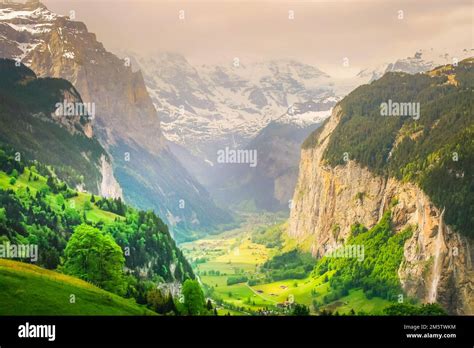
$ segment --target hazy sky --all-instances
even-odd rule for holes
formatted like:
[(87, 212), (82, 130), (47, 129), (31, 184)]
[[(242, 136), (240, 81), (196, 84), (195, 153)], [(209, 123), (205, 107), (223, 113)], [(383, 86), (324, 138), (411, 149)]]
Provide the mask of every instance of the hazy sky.
[[(168, 51), (182, 53), (193, 63), (204, 64), (231, 62), (233, 58), (256, 60), (272, 58), (294, 58), (329, 70), (334, 66), (341, 66), (343, 57), (348, 57), (351, 67), (362, 67), (411, 55), (418, 49), (438, 48), (449, 52), (455, 48), (473, 48), (474, 7), (471, 0), (393, 1), (388, 0), (356, 1), (352, 0), (324, 1), (199, 1), (125, 0), (42, 0), (50, 9), (65, 15), (74, 9), (77, 20), (85, 22), (88, 27), (109, 50), (127, 49), (145, 54), (157, 51)], [(180, 20), (180, 11), (184, 11), (184, 20)], [(290, 11), (294, 11), (294, 19), (289, 19)], [(403, 11), (403, 19), (399, 19), (399, 10)]]

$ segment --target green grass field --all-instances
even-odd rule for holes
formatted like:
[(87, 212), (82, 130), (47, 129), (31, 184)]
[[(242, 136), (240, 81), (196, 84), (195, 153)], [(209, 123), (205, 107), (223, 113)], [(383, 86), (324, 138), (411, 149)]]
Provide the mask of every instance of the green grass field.
[[(155, 315), (157, 314), (137, 304), (132, 300), (123, 298), (100, 289), (82, 280), (55, 272), (43, 269), (33, 265), (9, 260), (0, 259), (0, 308), (0, 315), (137, 315)], [(71, 295), (75, 295), (75, 303), (70, 303)]]
[[(296, 279), (286, 280), (254, 286), (254, 289), (261, 292), (261, 296), (268, 299), (271, 299), (278, 302), (284, 302), (292, 298), (295, 302), (304, 304), (310, 306), (313, 299), (320, 299), (327, 294), (329, 287), (329, 282), (323, 282), (324, 276), (316, 278), (310, 277), (303, 279)], [(317, 291), (317, 295), (312, 295), (312, 290)]]
[[(324, 304), (324, 298), (331, 290), (329, 283), (334, 271), (329, 271), (324, 275), (317, 277), (308, 276), (304, 279), (289, 279), (250, 286), (245, 282), (231, 285), (227, 285), (228, 278), (234, 276), (246, 276), (250, 279), (261, 279), (264, 275), (260, 273), (259, 266), (279, 252), (291, 250), (302, 245), (285, 237), (283, 246), (279, 248), (269, 248), (251, 241), (252, 228), (247, 226), (218, 235), (181, 245), (183, 252), (190, 261), (201, 259), (201, 261), (193, 264), (194, 269), (199, 276), (203, 284), (212, 289), (211, 297), (222, 300), (226, 305), (230, 304), (242, 310), (229, 311), (231, 315), (243, 315), (247, 312), (252, 312), (267, 308), (274, 309), (288, 301), (303, 304), (310, 308), (311, 313), (315, 314), (324, 309), (341, 314), (349, 314), (353, 309), (356, 313), (363, 312), (370, 314), (382, 314), (383, 309), (392, 303), (380, 298), (368, 299), (361, 289), (354, 289), (350, 291), (349, 295), (330, 303)], [(227, 314), (227, 308), (221, 308), (220, 313)], [(312, 305), (316, 303), (317, 307)]]
[[(250, 236), (248, 227), (244, 227), (215, 236), (180, 245), (186, 257), (190, 260), (205, 258), (207, 262), (194, 264), (194, 269), (199, 275), (202, 282), (208, 286), (214, 288), (213, 293), (214, 298), (222, 299), (225, 303), (244, 308), (244, 311), (231, 311), (231, 315), (245, 315), (245, 311), (255, 311), (269, 307), (275, 306), (276, 302), (272, 300), (263, 298), (244, 282), (227, 286), (227, 279), (232, 276), (243, 275), (249, 277), (258, 275), (257, 268), (275, 254), (276, 250), (252, 242)], [(227, 308), (223, 308), (223, 313), (227, 314)]]
[(352, 308), (356, 312), (364, 312), (371, 315), (383, 315), (383, 309), (390, 305), (394, 303), (384, 299), (376, 297), (369, 299), (364, 294), (362, 289), (352, 289), (348, 295), (324, 307), (334, 312), (336, 311), (340, 314), (349, 314)]
[(230, 303), (236, 306), (245, 308), (246, 310), (250, 310), (254, 311), (268, 307), (275, 306), (276, 302), (265, 299), (256, 294), (253, 289), (245, 283), (241, 283), (214, 289), (216, 295), (225, 300), (226, 303)]
[[(125, 219), (120, 216), (110, 212), (99, 209), (98, 207), (91, 203), (92, 210), (86, 210), (86, 216), (89, 221), (96, 222), (102, 221), (106, 223), (113, 222), (116, 218), (121, 219)], [(66, 203), (76, 207), (77, 210), (83, 210), (84, 205), (86, 201), (90, 201), (90, 194), (79, 193), (78, 196), (66, 201)]]
[[(32, 194), (36, 194), (36, 191), (48, 187), (46, 183), (46, 178), (36, 173), (34, 174), (38, 177), (38, 181), (28, 181), (30, 169), (26, 167), (24, 173), (20, 175), (13, 186), (10, 183), (10, 177), (5, 173), (0, 171), (0, 188), (5, 189), (11, 189), (17, 192), (20, 190), (24, 190), (28, 187)], [(105, 223), (112, 222), (116, 219), (123, 219), (123, 217), (107, 211), (102, 210), (93, 204), (91, 202), (91, 210), (86, 210), (86, 216), (89, 221), (94, 222), (102, 221)], [(64, 203), (66, 207), (70, 207), (82, 212), (84, 211), (84, 206), (85, 202), (90, 200), (91, 196), (82, 192), (78, 192), (78, 196), (69, 199), (65, 199)], [(51, 193), (48, 196), (49, 202), (52, 207), (59, 211), (61, 207), (58, 203), (58, 195)]]

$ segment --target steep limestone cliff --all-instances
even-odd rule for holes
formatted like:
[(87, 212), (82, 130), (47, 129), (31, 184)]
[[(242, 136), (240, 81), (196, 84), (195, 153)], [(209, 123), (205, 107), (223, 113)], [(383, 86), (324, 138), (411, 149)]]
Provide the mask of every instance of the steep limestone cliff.
[(342, 118), (342, 109), (337, 106), (328, 120), (318, 134), (315, 147), (302, 149), (298, 181), (293, 200), (288, 233), (292, 237), (304, 242), (315, 256), (319, 257), (343, 244), (350, 232), (350, 227), (356, 221), (370, 228), (378, 222), (384, 211), (392, 207), (392, 217), (394, 230), (398, 232), (409, 226), (414, 227), (414, 234), (404, 245), (404, 259), (398, 272), (402, 286), (407, 295), (415, 297), (426, 303), (436, 301), (443, 305), (449, 312), (459, 314), (474, 314), (474, 299), (473, 242), (444, 223), (443, 218), (444, 210), (433, 205), (428, 196), (414, 184), (401, 182), (395, 179), (375, 175), (355, 162), (349, 160), (346, 164), (333, 167), (324, 162), (323, 155), (332, 133)]

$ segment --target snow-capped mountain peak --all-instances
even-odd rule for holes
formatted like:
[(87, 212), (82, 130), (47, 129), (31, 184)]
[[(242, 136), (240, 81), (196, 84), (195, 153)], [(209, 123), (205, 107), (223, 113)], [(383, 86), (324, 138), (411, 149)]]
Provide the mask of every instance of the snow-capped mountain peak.
[[(229, 144), (243, 146), (255, 136), (272, 121), (278, 119), (292, 104), (313, 101), (319, 111), (327, 111), (334, 105), (336, 96), (331, 86), (331, 77), (315, 67), (288, 59), (273, 60), (260, 62), (232, 61), (224, 65), (193, 65), (183, 57), (174, 53), (161, 53), (148, 58), (143, 58), (132, 54), (134, 61), (144, 73), (149, 92), (160, 115), (164, 134), (170, 140), (184, 146), (197, 154), (207, 153), (210, 157), (218, 145)], [(303, 118), (291, 117), (285, 121), (300, 123)], [(305, 122), (310, 122), (312, 118), (306, 118)]]
[(435, 67), (447, 64), (454, 64), (466, 58), (471, 57), (474, 53), (474, 49), (465, 49), (453, 51), (448, 51), (430, 48), (432, 49), (420, 49), (411, 56), (399, 59), (394, 62), (381, 64), (374, 68), (367, 68), (360, 71), (357, 77), (367, 82), (371, 82), (379, 78), (388, 72), (403, 72), (413, 74), (425, 72), (434, 69)]

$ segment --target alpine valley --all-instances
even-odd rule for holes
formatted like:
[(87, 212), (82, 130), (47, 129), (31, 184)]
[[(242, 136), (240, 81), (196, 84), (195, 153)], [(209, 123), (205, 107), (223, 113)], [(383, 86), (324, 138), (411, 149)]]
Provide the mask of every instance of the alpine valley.
[[(124, 48), (111, 52), (83, 22), (55, 13), (38, 0), (0, 2), (0, 252), (0, 315), (474, 315), (474, 109), (473, 105), (474, 53), (472, 47), (453, 50), (419, 49), (412, 56), (365, 67), (352, 74), (332, 76), (316, 66), (293, 59), (279, 58), (255, 61), (237, 57), (225, 64), (197, 64), (180, 53), (164, 52), (146, 53)], [(398, 106), (406, 113), (381, 113), (381, 105)], [(21, 245), (37, 251), (35, 259), (26, 252), (18, 253)]]

